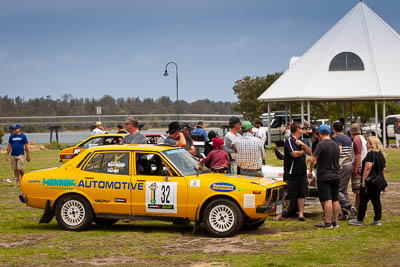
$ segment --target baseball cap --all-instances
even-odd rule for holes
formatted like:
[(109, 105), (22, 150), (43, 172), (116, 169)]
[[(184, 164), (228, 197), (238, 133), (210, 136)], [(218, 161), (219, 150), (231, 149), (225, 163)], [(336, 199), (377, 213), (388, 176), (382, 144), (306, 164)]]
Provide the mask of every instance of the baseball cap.
[(322, 124), (321, 126), (320, 124), (319, 131), (321, 134), (329, 134), (330, 132), (330, 127), (328, 125), (324, 124)]
[(192, 126), (191, 128), (190, 124), (186, 123), (184, 123), (181, 125), (182, 129), (187, 129), (192, 130)]
[(241, 129), (244, 131), (246, 131), (253, 127), (252, 123), (249, 121), (244, 121), (241, 125)]
[(22, 127), (18, 124), (15, 124), (12, 128), (14, 130), (19, 129)]

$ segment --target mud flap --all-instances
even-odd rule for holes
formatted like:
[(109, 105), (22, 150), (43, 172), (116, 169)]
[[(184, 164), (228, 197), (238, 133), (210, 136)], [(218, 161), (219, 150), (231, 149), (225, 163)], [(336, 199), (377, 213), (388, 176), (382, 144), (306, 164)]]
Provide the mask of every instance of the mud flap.
[(195, 220), (192, 233), (194, 234), (195, 233), (199, 230), (201, 223), (198, 219), (197, 216), (199, 207), (198, 205), (196, 209)]
[(50, 205), (50, 200), (47, 200), (45, 210), (39, 222), (39, 224), (44, 223), (49, 223), (53, 218), (55, 214), (53, 209)]

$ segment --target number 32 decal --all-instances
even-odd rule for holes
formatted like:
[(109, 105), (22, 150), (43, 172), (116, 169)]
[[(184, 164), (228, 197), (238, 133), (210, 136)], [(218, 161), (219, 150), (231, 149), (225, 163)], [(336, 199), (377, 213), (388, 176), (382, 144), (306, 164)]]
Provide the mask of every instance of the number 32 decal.
[(167, 213), (177, 213), (177, 182), (167, 182), (147, 181), (146, 184), (146, 212)]

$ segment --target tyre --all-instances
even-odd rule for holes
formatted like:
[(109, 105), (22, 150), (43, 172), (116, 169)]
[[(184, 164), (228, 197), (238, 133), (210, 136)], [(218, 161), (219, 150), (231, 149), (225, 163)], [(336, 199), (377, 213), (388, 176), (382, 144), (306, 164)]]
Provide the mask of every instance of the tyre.
[(118, 219), (99, 218), (95, 217), (93, 220), (97, 225), (104, 226), (110, 226), (118, 222)]
[(56, 219), (59, 225), (65, 230), (78, 231), (84, 230), (90, 226), (93, 221), (93, 212), (91, 207), (89, 203), (86, 199), (81, 196), (77, 195), (66, 195), (59, 200), (56, 205)]
[(227, 237), (232, 236), (242, 228), (243, 222), (243, 215), (240, 209), (237, 204), (230, 200), (226, 199), (217, 199), (210, 202), (206, 207), (204, 212), (203, 221), (208, 232), (208, 233), (217, 237)]

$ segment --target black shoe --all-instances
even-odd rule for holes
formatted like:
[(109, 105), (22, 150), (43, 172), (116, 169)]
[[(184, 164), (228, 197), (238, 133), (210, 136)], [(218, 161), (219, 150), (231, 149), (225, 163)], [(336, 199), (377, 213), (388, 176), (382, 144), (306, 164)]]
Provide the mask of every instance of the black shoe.
[(339, 226), (340, 225), (336, 222), (333, 222), (331, 223), (333, 228), (338, 228)]
[(333, 228), (332, 223), (328, 223), (324, 221), (325, 222), (323, 222), (320, 224), (314, 226), (321, 229), (326, 229)]

